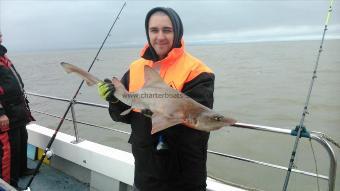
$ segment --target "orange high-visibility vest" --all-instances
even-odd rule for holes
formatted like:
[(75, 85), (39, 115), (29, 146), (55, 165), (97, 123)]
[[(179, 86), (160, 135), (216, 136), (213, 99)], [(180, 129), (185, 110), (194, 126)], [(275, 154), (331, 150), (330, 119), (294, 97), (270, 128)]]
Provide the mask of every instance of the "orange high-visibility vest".
[[(203, 72), (212, 73), (212, 70), (205, 65), (198, 59), (194, 57), (188, 53), (184, 51), (184, 44), (182, 40), (182, 48), (173, 48), (169, 53), (165, 59), (156, 62), (161, 64), (160, 75), (164, 82), (173, 88), (181, 91), (185, 83), (189, 82)], [(148, 65), (152, 67), (155, 62), (141, 58), (131, 64), (130, 67), (129, 92), (135, 92), (142, 88), (144, 84), (144, 66)], [(146, 45), (140, 54), (143, 55), (148, 47), (148, 45)]]

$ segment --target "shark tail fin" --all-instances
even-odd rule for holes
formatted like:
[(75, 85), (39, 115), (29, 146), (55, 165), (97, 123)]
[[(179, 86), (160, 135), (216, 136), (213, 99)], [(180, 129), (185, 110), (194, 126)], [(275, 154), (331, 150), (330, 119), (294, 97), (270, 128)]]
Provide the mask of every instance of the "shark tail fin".
[(98, 84), (101, 80), (99, 80), (99, 79), (88, 72), (76, 66), (65, 62), (62, 62), (60, 63), (63, 68), (67, 73), (71, 73), (73, 72), (77, 74), (85, 81), (86, 81), (87, 85), (90, 86)]

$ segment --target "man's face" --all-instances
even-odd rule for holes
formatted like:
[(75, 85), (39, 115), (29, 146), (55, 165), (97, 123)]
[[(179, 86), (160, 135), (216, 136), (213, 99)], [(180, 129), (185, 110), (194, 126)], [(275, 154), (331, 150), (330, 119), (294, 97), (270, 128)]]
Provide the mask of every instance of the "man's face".
[(154, 13), (150, 18), (149, 23), (149, 27), (148, 29), (151, 46), (154, 48), (157, 54), (160, 58), (161, 59), (165, 58), (168, 53), (171, 49), (173, 45), (174, 35), (171, 21), (168, 16), (162, 13)]

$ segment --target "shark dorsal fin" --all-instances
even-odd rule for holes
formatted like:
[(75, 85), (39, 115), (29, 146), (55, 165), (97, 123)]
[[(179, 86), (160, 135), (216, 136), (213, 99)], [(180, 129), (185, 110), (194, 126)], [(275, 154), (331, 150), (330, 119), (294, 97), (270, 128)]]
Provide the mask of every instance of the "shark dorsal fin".
[(149, 66), (147, 65), (145, 65), (144, 68), (144, 87), (148, 86), (155, 83), (164, 83), (163, 79), (160, 76), (156, 71)]

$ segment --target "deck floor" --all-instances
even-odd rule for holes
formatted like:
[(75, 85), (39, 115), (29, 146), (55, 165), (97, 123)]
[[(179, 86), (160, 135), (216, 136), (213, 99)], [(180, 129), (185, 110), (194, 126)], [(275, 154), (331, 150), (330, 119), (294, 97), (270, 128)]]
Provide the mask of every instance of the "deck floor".
[[(51, 167), (47, 165), (43, 164), (40, 169), (39, 172), (34, 179), (30, 187), (31, 191), (66, 191), (85, 191), (90, 190), (89, 185), (90, 184), (83, 183), (74, 178), (69, 176), (62, 172)], [(28, 177), (21, 178), (19, 182), (19, 186), (22, 188), (25, 188), (31, 176), (26, 176)], [(33, 168), (37, 165), (38, 161), (34, 161), (30, 159), (28, 159), (28, 167)]]

